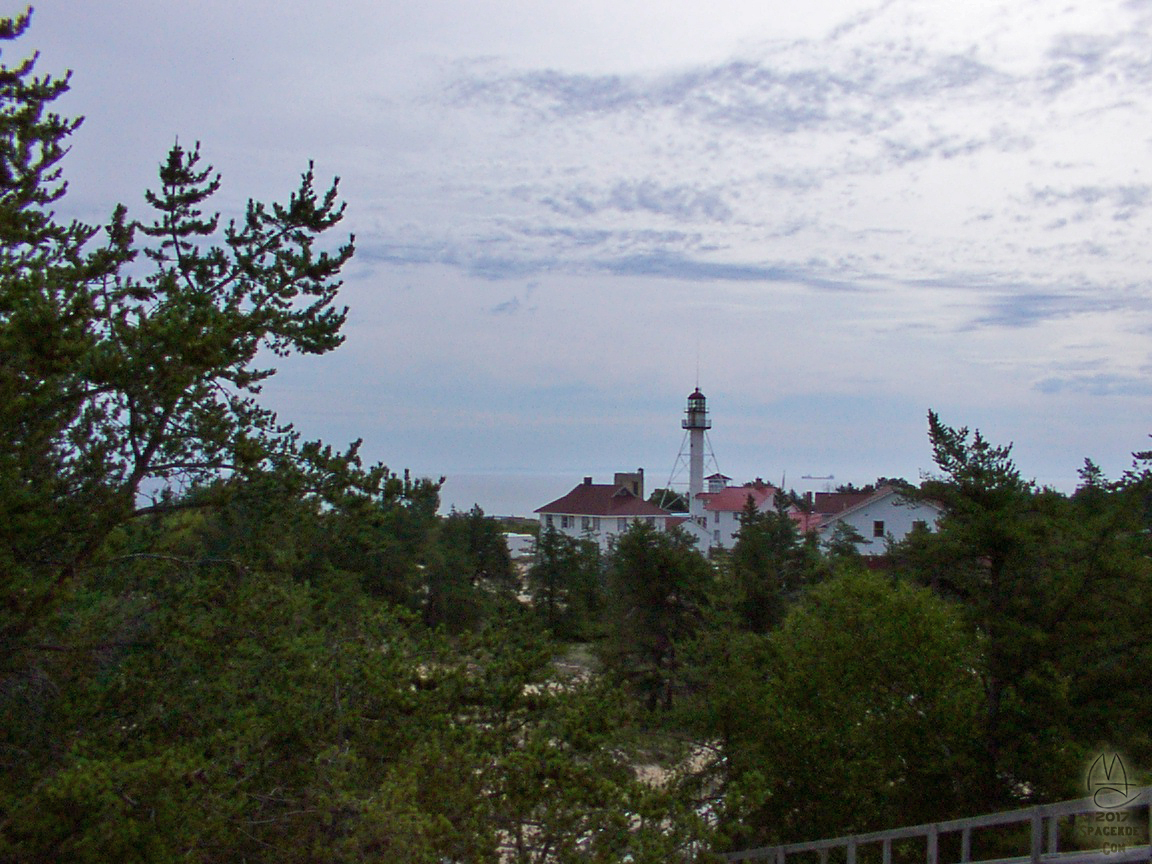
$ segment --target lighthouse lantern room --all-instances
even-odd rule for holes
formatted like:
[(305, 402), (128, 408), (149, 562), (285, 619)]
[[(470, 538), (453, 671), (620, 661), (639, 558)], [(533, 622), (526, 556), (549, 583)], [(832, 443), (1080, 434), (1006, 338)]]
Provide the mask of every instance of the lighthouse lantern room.
[(711, 422), (708, 416), (705, 395), (697, 387), (687, 400), (686, 416), (682, 423), (683, 428), (689, 430), (697, 429), (704, 430), (711, 428)]

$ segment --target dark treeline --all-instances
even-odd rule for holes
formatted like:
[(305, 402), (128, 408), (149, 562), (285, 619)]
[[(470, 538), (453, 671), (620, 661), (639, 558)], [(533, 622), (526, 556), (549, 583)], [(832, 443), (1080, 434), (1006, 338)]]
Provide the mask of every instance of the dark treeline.
[[(1068, 497), (1023, 481), (1006, 449), (928, 416), (939, 475), (906, 492), (942, 503), (943, 522), (889, 550), (890, 570), (870, 572), (842, 534), (823, 545), (799, 533), (787, 513), (746, 511), (736, 547), (707, 561), (684, 536), (637, 525), (601, 557), (595, 543), (545, 531), (523, 573), (510, 560), (499, 526), (478, 509), (439, 516), (439, 483), (362, 463), (357, 450), (306, 441), (256, 402), (268, 358), (337, 349), (346, 311), (336, 305), (340, 272), (354, 246), (329, 239), (343, 213), (335, 185), (318, 190), (310, 167), (284, 204), (253, 204), (227, 225), (209, 210), (221, 182), (195, 148), (172, 147), (141, 218), (118, 206), (103, 228), (56, 221), (52, 205), (65, 193), (60, 164), (77, 123), (51, 113), (68, 80), (40, 76), (29, 60), (0, 70), (0, 578), (0, 861), (694, 861), (726, 848), (868, 830), (1080, 795), (1088, 757), (1102, 748), (1123, 752), (1133, 768), (1152, 765), (1150, 519), (1152, 476), (1142, 455), (1124, 477), (1109, 481), (1088, 463), (1078, 492)], [(24, 33), (26, 17), (0, 26), (6, 45)]]
[(694, 661), (684, 680), (686, 725), (721, 751), (702, 789), (713, 790), (720, 819), (718, 845), (744, 846), (895, 827), (1084, 796), (1086, 768), (1099, 751), (1120, 752), (1145, 781), (1152, 758), (1152, 559), (1152, 478), (1148, 454), (1137, 454), (1133, 470), (1109, 483), (1089, 461), (1075, 495), (1067, 496), (1023, 480), (1006, 447), (992, 445), (977, 432), (948, 426), (930, 412), (929, 433), (939, 473), (906, 494), (942, 503), (945, 512), (936, 531), (919, 529), (888, 549), (886, 570), (872, 571), (835, 534), (815, 556), (810, 541), (796, 535), (783, 515), (747, 514), (737, 545), (721, 564)]

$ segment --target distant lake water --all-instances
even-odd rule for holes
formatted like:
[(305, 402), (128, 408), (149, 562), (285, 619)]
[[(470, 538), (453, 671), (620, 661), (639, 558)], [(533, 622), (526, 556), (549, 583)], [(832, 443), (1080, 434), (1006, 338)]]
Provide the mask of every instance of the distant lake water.
[[(536, 509), (564, 495), (582, 480), (583, 475), (571, 474), (446, 473), (441, 493), (441, 513), (447, 513), (454, 507), (458, 510), (467, 510), (477, 503), (487, 515), (532, 517)], [(612, 476), (595, 477), (595, 482), (611, 482)]]

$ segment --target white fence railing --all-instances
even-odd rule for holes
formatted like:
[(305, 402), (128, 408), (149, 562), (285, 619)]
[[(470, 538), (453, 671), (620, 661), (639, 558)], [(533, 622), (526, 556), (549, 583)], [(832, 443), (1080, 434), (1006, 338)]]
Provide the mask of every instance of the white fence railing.
[[(862, 848), (880, 846), (882, 864), (892, 864), (892, 841), (924, 838), (926, 864), (941, 864), (940, 838), (947, 835), (959, 835), (960, 849), (958, 863), (975, 864), (972, 854), (974, 836), (979, 830), (1023, 823), (1030, 824), (1029, 853), (1010, 858), (980, 859), (981, 864), (1123, 864), (1152, 861), (1152, 786), (1140, 790), (1122, 808), (1102, 808), (1089, 798), (1044, 805), (968, 818), (813, 841), (764, 847), (730, 853), (722, 856), (731, 862), (758, 860), (778, 864), (787, 864), (789, 856), (816, 852), (820, 864), (828, 864), (829, 850), (843, 849), (845, 864), (857, 864), (857, 855)], [(1059, 850), (1060, 820), (1075, 820), (1086, 817), (1078, 822), (1081, 845), (1092, 847), (1063, 852)]]

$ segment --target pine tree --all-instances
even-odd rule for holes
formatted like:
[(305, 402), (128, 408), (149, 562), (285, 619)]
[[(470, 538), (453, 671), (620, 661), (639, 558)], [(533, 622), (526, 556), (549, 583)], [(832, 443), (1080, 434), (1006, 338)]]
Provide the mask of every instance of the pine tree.
[[(351, 242), (326, 253), (315, 244), (342, 216), (335, 183), (321, 196), (314, 189), (311, 167), (285, 205), (249, 203), (244, 219), (219, 230), (219, 217), (202, 215), (220, 179), (199, 165), (199, 152), (174, 145), (160, 170), (160, 190), (146, 196), (158, 215), (150, 224), (136, 222), (118, 205), (102, 232), (86, 224), (57, 222), (51, 208), (66, 194), (60, 164), (79, 121), (60, 118), (50, 107), (67, 90), (69, 79), (35, 75), (33, 58), (0, 69), (0, 405), (0, 692), (1, 710), (42, 711), (55, 670), (101, 647), (94, 633), (79, 638), (61, 614), (71, 593), (96, 576), (110, 536), (131, 521), (178, 507), (205, 505), (208, 494), (194, 499), (182, 494), (197, 485), (225, 491), (231, 481), (292, 462), (312, 464), (318, 477), (341, 472), (345, 482), (377, 483), (381, 472), (359, 473), (355, 448), (341, 455), (318, 445), (301, 445), (296, 434), (256, 402), (261, 383), (275, 371), (255, 365), (260, 351), (321, 353), (338, 346), (345, 312), (334, 306), (340, 269), (353, 253)], [(0, 22), (0, 41), (10, 43), (26, 32), (30, 15)]]
[(685, 657), (684, 650), (699, 628), (712, 571), (706, 560), (695, 548), (693, 538), (679, 531), (664, 532), (641, 522), (636, 522), (617, 538), (608, 566), (608, 586), (606, 602), (606, 636), (603, 647), (603, 655), (610, 668), (633, 687), (649, 709), (670, 709), (679, 685)]
[(760, 512), (750, 498), (740, 516), (740, 528), (730, 558), (730, 565), (736, 611), (741, 626), (752, 632), (766, 632), (780, 623), (790, 602), (795, 599), (802, 587), (816, 578), (818, 565), (816, 550), (800, 533), (794, 520), (782, 508)]
[[(103, 394), (93, 376), (100, 352), (101, 306), (117, 293), (113, 283), (119, 267), (132, 258), (131, 235), (124, 212), (118, 209), (107, 227), (103, 243), (97, 243), (97, 229), (80, 223), (58, 223), (49, 208), (66, 193), (59, 164), (80, 121), (64, 119), (50, 110), (53, 102), (67, 91), (69, 78), (36, 77), (34, 56), (13, 66), (0, 65), (0, 405), (0, 575), (4, 602), (0, 608), (0, 645), (5, 646), (0, 671), (8, 667), (22, 639), (74, 574), (78, 563), (96, 548), (91, 529), (108, 503), (100, 466), (112, 457), (90, 441), (95, 409)], [(0, 41), (9, 43), (21, 36), (29, 25), (30, 13), (15, 19), (0, 20)]]
[[(131, 223), (123, 206), (114, 213), (102, 245), (88, 251), (97, 233), (83, 225), (57, 226), (44, 207), (64, 194), (56, 164), (75, 125), (44, 111), (65, 89), (66, 81), (31, 80), (31, 62), (6, 73), (0, 142), (8, 160), (0, 172), (0, 345), (5, 359), (0, 392), (7, 405), (2, 426), (6, 448), (0, 460), (0, 503), (10, 583), (0, 630), (8, 644), (28, 633), (93, 556), (112, 529), (137, 516), (169, 507), (180, 492), (209, 481), (248, 474), (303, 455), (294, 432), (256, 402), (261, 385), (275, 370), (254, 365), (262, 348), (280, 355), (326, 352), (340, 344), (345, 311), (334, 307), (339, 271), (352, 254), (351, 243), (331, 253), (314, 250), (315, 240), (342, 218), (334, 184), (323, 196), (315, 193), (311, 168), (286, 205), (250, 203), (242, 224), (228, 224), (218, 242), (219, 216), (204, 217), (201, 209), (219, 188), (220, 178), (199, 165), (199, 152), (174, 145), (160, 171), (161, 190), (146, 196), (158, 215), (152, 224)], [(136, 233), (151, 241), (141, 248), (153, 271), (142, 279), (129, 274), (124, 266), (137, 257)], [(3, 32), (16, 36), (26, 24), (18, 22)]]
[(539, 534), (535, 560), (527, 575), (534, 610), (546, 629), (559, 639), (568, 640), (587, 638), (593, 633), (602, 602), (601, 571), (599, 549), (594, 540), (569, 537), (549, 526)]

